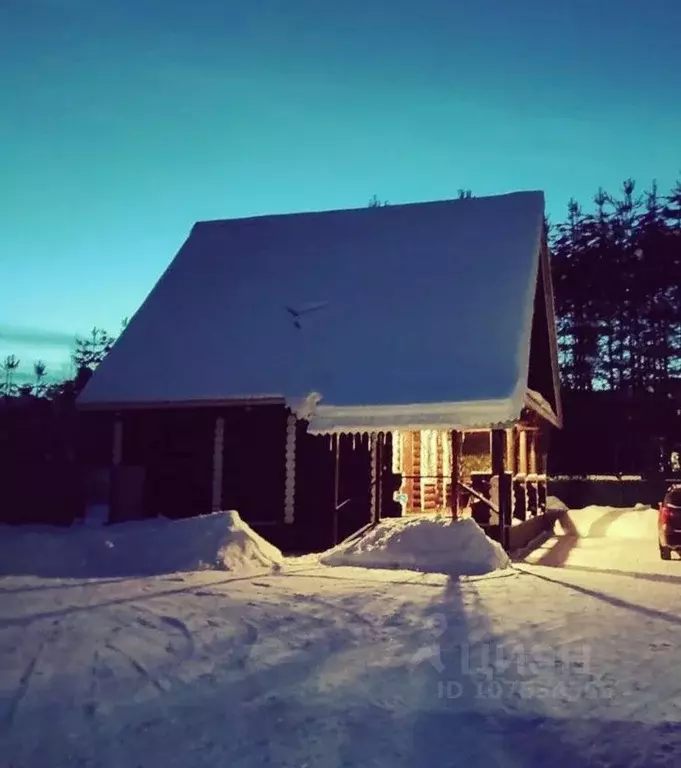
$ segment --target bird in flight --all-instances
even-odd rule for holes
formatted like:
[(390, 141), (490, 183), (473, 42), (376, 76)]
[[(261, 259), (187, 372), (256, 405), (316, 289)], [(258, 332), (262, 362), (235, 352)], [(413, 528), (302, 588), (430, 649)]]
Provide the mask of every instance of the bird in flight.
[(288, 313), (292, 316), (295, 327), (300, 330), (301, 329), (300, 320), (301, 316), (328, 306), (328, 302), (318, 302), (316, 303), (310, 303), (302, 306), (297, 310), (287, 306), (285, 308)]

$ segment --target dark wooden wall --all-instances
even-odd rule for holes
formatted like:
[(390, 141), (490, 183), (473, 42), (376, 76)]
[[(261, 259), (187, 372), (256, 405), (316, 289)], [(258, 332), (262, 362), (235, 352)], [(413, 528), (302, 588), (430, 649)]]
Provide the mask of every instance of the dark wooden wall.
[(69, 525), (82, 514), (83, 506), (81, 478), (73, 443), (75, 419), (73, 409), (67, 403), (32, 397), (0, 397), (0, 523)]
[(162, 516), (177, 518), (209, 513), (211, 508), (213, 440), (215, 413), (210, 409), (171, 409), (143, 411), (131, 410), (121, 413), (122, 429), (122, 461), (129, 483), (142, 491), (139, 510), (146, 517)]
[(285, 406), (271, 405), (259, 405), (245, 408), (237, 407), (224, 409), (219, 413), (225, 418), (224, 435), (223, 486), (222, 509), (235, 509), (239, 511), (243, 519), (249, 522), (281, 522), (284, 518), (285, 460), (287, 413)]
[[(380, 434), (377, 439), (376, 490), (372, 497), (371, 443), (369, 435), (316, 436), (308, 434), (306, 422), (298, 422), (296, 468), (295, 526), (294, 543), (302, 551), (321, 551), (338, 543), (376, 519), (401, 515), (400, 505), (393, 501), (393, 492), (400, 486), (399, 478), (391, 475), (392, 443), (390, 434)], [(338, 483), (334, 482), (337, 467)]]
[(123, 439), (121, 466), (113, 472), (112, 521), (160, 515), (176, 518), (211, 512), (214, 433), (216, 417), (224, 418), (222, 509), (236, 509), (257, 532), (287, 552), (321, 551), (348, 537), (376, 518), (400, 514), (399, 505), (391, 500), (396, 481), (390, 475), (392, 453), (390, 435), (381, 435), (378, 442), (376, 504), (372, 506), (371, 443), (368, 435), (330, 437), (309, 435), (305, 421), (296, 422), (294, 522), (285, 525), (285, 477), (287, 410), (284, 406), (261, 405), (246, 407), (171, 409), (132, 409), (118, 413), (83, 412), (80, 452), (84, 468), (111, 467), (115, 418), (121, 418)]
[(222, 509), (237, 509), (245, 521), (283, 521), (286, 423), (286, 409), (282, 406), (261, 405), (252, 407), (131, 409), (118, 413), (82, 412), (79, 451), (84, 468), (112, 467), (114, 422), (119, 417), (122, 424), (122, 463), (116, 471), (113, 520), (161, 515), (176, 518), (210, 513), (212, 508), (212, 488), (215, 423), (218, 416), (224, 418)]
[(303, 552), (320, 551), (333, 545), (333, 518), (335, 507), (334, 478), (335, 456), (330, 438), (323, 436), (316, 436), (308, 434), (306, 421), (298, 421), (296, 436), (296, 468), (294, 505), (295, 509), (295, 525), (288, 526), (289, 550)]

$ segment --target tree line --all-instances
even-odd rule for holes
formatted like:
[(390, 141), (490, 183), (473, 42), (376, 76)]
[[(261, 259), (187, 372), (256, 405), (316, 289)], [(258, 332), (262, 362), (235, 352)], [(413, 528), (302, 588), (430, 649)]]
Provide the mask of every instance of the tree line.
[[(81, 390), (93, 371), (109, 352), (117, 338), (102, 329), (95, 327), (87, 337), (77, 338), (71, 358), (76, 373), (74, 379), (58, 380), (50, 379), (50, 372), (46, 363), (41, 360), (33, 361), (32, 366), (32, 380), (26, 381), (25, 373), (20, 384), (18, 380), (18, 375), (22, 361), (14, 354), (7, 355), (0, 363), (0, 393), (6, 397), (39, 397), (49, 399), (55, 399), (61, 395)], [(125, 327), (128, 320), (124, 320), (121, 326)]]
[(674, 379), (681, 377), (681, 179), (664, 195), (655, 183), (639, 192), (635, 181), (627, 178), (616, 195), (599, 188), (592, 201), (593, 205), (587, 212), (574, 198), (568, 202), (566, 220), (549, 228), (562, 383), (566, 390), (583, 392), (601, 390), (660, 393), (669, 392)]

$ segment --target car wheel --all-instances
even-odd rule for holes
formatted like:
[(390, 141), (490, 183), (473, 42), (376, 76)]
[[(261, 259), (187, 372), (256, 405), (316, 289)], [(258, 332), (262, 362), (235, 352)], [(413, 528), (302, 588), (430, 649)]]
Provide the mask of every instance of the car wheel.
[(659, 550), (660, 548), (660, 555), (661, 559), (666, 560), (670, 560), (671, 558), (671, 551), (669, 547), (664, 547), (660, 545)]

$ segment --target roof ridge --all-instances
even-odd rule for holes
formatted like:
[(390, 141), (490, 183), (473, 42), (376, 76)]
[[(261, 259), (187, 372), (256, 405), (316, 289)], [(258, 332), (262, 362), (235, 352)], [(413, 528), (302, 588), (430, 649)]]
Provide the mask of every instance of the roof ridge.
[(428, 206), (457, 204), (461, 205), (479, 204), (486, 201), (497, 200), (504, 198), (537, 195), (541, 195), (544, 202), (545, 192), (539, 189), (528, 189), (490, 195), (483, 195), (466, 198), (446, 198), (430, 200), (414, 201), (403, 203), (393, 203), (383, 206), (370, 206), (366, 205), (348, 208), (336, 208), (315, 210), (272, 213), (262, 213), (245, 216), (215, 219), (197, 220), (193, 226), (202, 228), (228, 223), (277, 218), (340, 214), (363, 211), (384, 211)]

